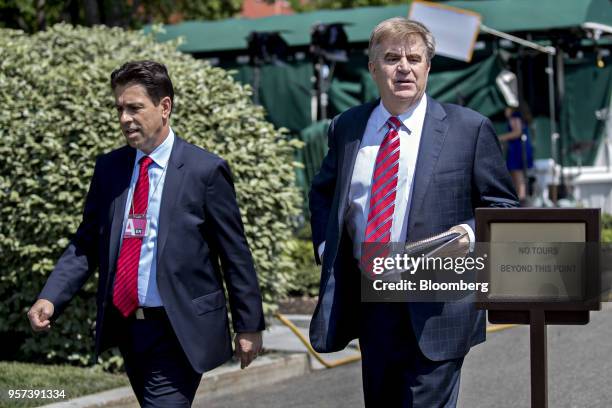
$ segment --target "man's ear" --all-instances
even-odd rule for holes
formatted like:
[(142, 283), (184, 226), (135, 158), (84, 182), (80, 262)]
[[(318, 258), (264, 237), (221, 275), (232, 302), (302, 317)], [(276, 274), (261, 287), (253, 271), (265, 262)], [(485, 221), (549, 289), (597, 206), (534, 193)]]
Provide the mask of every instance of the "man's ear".
[(162, 115), (165, 119), (169, 118), (172, 108), (172, 102), (169, 96), (165, 96), (160, 100), (160, 104), (162, 108)]
[(368, 69), (373, 80), (374, 78), (375, 80), (375, 76), (376, 68), (375, 63), (371, 61), (369, 61), (368, 64)]

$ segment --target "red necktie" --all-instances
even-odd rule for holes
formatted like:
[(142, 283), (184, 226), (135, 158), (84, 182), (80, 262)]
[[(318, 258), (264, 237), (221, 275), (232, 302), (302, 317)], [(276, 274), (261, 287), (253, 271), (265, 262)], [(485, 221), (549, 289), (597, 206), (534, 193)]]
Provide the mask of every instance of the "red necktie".
[[(117, 264), (117, 268), (113, 294), (113, 303), (125, 318), (135, 311), (139, 306), (138, 295), (138, 269), (142, 243), (142, 238), (136, 237), (124, 237)], [(148, 204), (149, 186), (148, 167), (153, 162), (150, 157), (144, 156), (140, 161), (139, 176), (136, 185), (133, 197), (133, 207), (129, 213), (138, 214), (146, 214)]]
[(369, 210), (364, 242), (373, 242), (386, 243), (390, 241), (390, 232), (392, 227), (398, 177), (400, 150), (400, 141), (398, 131), (401, 125), (400, 121), (397, 117), (393, 116), (388, 119), (387, 124), (389, 128), (380, 146), (376, 159), (372, 181)]
[(376, 159), (372, 179), (369, 210), (360, 262), (362, 270), (374, 277), (373, 266), (374, 258), (383, 258), (388, 256), (390, 252), (389, 244), (391, 235), (391, 229), (393, 222), (398, 177), (400, 150), (400, 141), (398, 132), (401, 125), (400, 120), (394, 116), (389, 118), (386, 124), (389, 128), (380, 146)]

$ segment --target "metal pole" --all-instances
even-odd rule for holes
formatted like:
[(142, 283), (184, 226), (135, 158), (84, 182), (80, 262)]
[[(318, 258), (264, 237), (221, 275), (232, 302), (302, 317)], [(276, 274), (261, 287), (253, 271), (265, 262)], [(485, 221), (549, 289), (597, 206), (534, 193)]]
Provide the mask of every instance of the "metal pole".
[(548, 76), (549, 104), (550, 119), (551, 141), (551, 155), (556, 164), (558, 158), (557, 155), (557, 140), (559, 136), (557, 132), (556, 117), (555, 91), (554, 78), (554, 74), (553, 55), (549, 53), (548, 58), (548, 65), (546, 69), (546, 72)]
[[(556, 165), (558, 161), (558, 150), (557, 143), (559, 138), (559, 134), (557, 130), (556, 117), (555, 90), (554, 75), (553, 54), (548, 54), (548, 65), (546, 69), (546, 73), (548, 77), (549, 104), (550, 120), (551, 144), (551, 155), (553, 159), (553, 179), (555, 179), (556, 173)], [(557, 193), (555, 192), (554, 202), (557, 198)]]
[(521, 45), (552, 55), (556, 54), (556, 48), (549, 46), (542, 46), (538, 44), (504, 32), (493, 29), (482, 24), (480, 26), (480, 30), (486, 33), (500, 37)]
[[(557, 99), (561, 105), (563, 101), (565, 92), (563, 57), (564, 53), (562, 49), (558, 49), (555, 57), (556, 61), (557, 95)], [(568, 195), (568, 190), (565, 182), (565, 178), (563, 169), (565, 160), (564, 155), (564, 142), (558, 130), (558, 135), (557, 140), (559, 155), (560, 177), (560, 181), (558, 197), (561, 198), (566, 198)]]
[(326, 83), (328, 74), (324, 59), (322, 55), (320, 55), (318, 61), (318, 84), (319, 106), (319, 120), (323, 120), (327, 118), (327, 113), (328, 97)]
[(530, 310), (530, 353), (531, 375), (531, 408), (547, 408), (547, 338), (547, 328), (545, 322), (545, 310)]
[(256, 62), (254, 66), (253, 67), (253, 98), (254, 104), (259, 105), (260, 105), (260, 95), (259, 95), (261, 79), (261, 69), (259, 63)]

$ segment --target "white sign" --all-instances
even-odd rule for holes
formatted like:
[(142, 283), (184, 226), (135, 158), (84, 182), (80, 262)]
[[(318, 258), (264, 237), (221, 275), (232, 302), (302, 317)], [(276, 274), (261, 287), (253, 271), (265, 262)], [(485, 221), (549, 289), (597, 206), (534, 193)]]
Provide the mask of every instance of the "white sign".
[(436, 40), (436, 54), (468, 62), (471, 60), (475, 42), (478, 35), (481, 21), (481, 17), (478, 13), (440, 4), (414, 0), (412, 3), (409, 13), (409, 18), (422, 23), (431, 31)]

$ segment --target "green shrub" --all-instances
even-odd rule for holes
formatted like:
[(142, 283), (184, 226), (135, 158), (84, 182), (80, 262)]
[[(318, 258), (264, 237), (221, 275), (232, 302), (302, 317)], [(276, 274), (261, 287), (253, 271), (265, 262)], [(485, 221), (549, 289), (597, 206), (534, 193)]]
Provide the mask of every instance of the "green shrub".
[(159, 44), (140, 33), (102, 27), (76, 28), (66, 25), (58, 25), (29, 37), (20, 31), (0, 30), (0, 105), (4, 107), (0, 120), (0, 299), (0, 341), (4, 345), (0, 359), (14, 358), (55, 362), (73, 361), (85, 365), (93, 350), (91, 333), (94, 316), (96, 279), (90, 279), (49, 335), (32, 336), (25, 315), (79, 223), (84, 198), (93, 169), (94, 157), (124, 144), (114, 112), (114, 101), (109, 84), (110, 72), (127, 60), (152, 59), (166, 63), (175, 86), (176, 95), (171, 124), (178, 135), (224, 157), (232, 168), (239, 203), (263, 292), (266, 311), (273, 309), (275, 300), (286, 292), (289, 273), (296, 268), (291, 258), (289, 241), (300, 204), (292, 160), (297, 144), (264, 120), (264, 111), (250, 102), (250, 89), (235, 82), (227, 72), (177, 51), (175, 43)]
[(602, 213), (601, 224), (601, 243), (612, 243), (612, 214)]
[(320, 266), (316, 265), (311, 238), (311, 233), (310, 226), (307, 225), (300, 230), (295, 237), (289, 242), (290, 246), (290, 256), (294, 261), (296, 266), (289, 278), (289, 294), (293, 296), (317, 296), (319, 292), (320, 272)]

